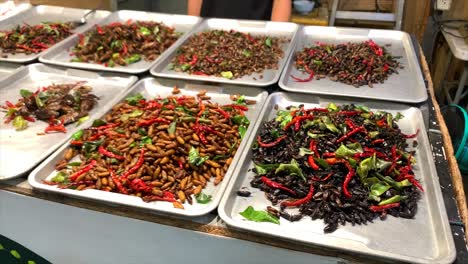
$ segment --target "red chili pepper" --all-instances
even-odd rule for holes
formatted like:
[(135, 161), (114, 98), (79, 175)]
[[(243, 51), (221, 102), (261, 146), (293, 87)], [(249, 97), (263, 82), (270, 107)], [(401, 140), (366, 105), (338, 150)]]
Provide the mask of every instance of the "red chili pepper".
[(75, 181), (78, 177), (87, 172), (91, 170), (96, 164), (97, 163), (96, 160), (91, 160), (91, 162), (83, 168), (72, 174), (69, 179), (71, 181)]
[(320, 168), (315, 162), (314, 157), (311, 155), (309, 155), (308, 158), (308, 163), (311, 168), (315, 170), (319, 170)]
[(283, 185), (268, 178), (264, 176), (261, 177), (262, 182), (266, 184), (269, 187), (277, 189), (280, 189), (289, 193), (295, 196), (296, 196), (296, 192), (288, 188)]
[(313, 151), (315, 156), (318, 157), (320, 156), (317, 149), (317, 142), (315, 140), (311, 140), (309, 144), (309, 148), (312, 152)]
[(33, 117), (29, 116), (23, 116), (24, 119), (30, 122), (35, 122), (36, 121)]
[(126, 22), (127, 25), (130, 25), (132, 23), (132, 19), (128, 19)]
[(124, 188), (122, 183), (119, 178), (115, 175), (114, 171), (110, 168), (108, 170), (110, 174), (111, 178), (116, 186), (118, 191), (123, 194), (128, 194), (127, 190)]
[(362, 113), (361, 111), (340, 111), (336, 113), (339, 115), (350, 116), (358, 115)]
[(202, 143), (203, 144), (205, 145), (209, 143), (208, 142), (204, 134), (205, 133), (198, 133), (198, 138), (199, 136), (200, 140)]
[(383, 143), (386, 141), (383, 139), (377, 139), (373, 141), (370, 143), (374, 145)]
[(209, 76), (209, 75), (201, 71), (195, 71), (191, 73), (194, 75), (207, 76)]
[(387, 125), (385, 118), (383, 118), (381, 119), (377, 121), (376, 120), (376, 125), (379, 127), (386, 127)]
[(329, 165), (333, 165), (339, 163), (340, 163), (341, 159), (333, 158), (328, 158), (324, 160), (326, 160), (326, 161)]
[(274, 141), (269, 143), (265, 143), (261, 141), (261, 137), (259, 136), (257, 137), (257, 141), (260, 146), (264, 148), (267, 148), (275, 146), (278, 144), (288, 136), (284, 135), (280, 137), (279, 137)]
[(96, 25), (96, 29), (98, 34), (103, 35), (104, 33), (103, 29), (98, 25)]
[(305, 197), (304, 198), (293, 201), (285, 201), (281, 203), (282, 206), (295, 207), (306, 203), (310, 201), (313, 197), (314, 192), (313, 181), (312, 181), (310, 185), (310, 187), (309, 191)]
[(329, 110), (325, 108), (312, 108), (310, 109), (305, 109), (302, 111), (309, 112), (329, 112)]
[(383, 69), (384, 72), (387, 72), (389, 69), (389, 65), (388, 64), (384, 64)]
[(194, 65), (198, 62), (198, 58), (196, 54), (195, 53), (192, 57), (192, 60), (188, 63), (192, 66)]
[(106, 135), (106, 132), (99, 132), (101, 133), (97, 133), (91, 136), (86, 140), (88, 141), (93, 141), (101, 137), (102, 136)]
[(343, 192), (346, 197), (349, 198), (352, 196), (349, 192), (347, 187), (352, 178), (355, 174), (355, 172), (351, 165), (350, 164), (347, 160), (342, 160), (343, 164), (344, 163), (348, 170), (348, 172), (343, 183)]
[(184, 64), (186, 60), (184, 55), (182, 54), (177, 57), (179, 64)]
[(138, 178), (134, 178), (130, 183), (130, 188), (136, 192), (140, 192), (151, 193), (152, 189), (151, 187), (147, 185), (144, 181)]
[(45, 49), (49, 48), (49, 46), (43, 43), (39, 42), (33, 42), (32, 45), (38, 46), (40, 48)]
[(180, 160), (178, 162), (179, 168), (181, 171), (184, 167), (184, 163)]
[(99, 146), (98, 151), (100, 153), (105, 156), (112, 158), (114, 158), (118, 160), (123, 160), (126, 158), (122, 157), (124, 156), (118, 155), (107, 150), (102, 146)]
[(358, 127), (359, 126), (356, 126), (352, 120), (348, 118), (345, 119), (345, 124), (352, 130)]
[(123, 51), (122, 49), (123, 56), (124, 55), (128, 54), (128, 47), (126, 43), (123, 43), (122, 46)]
[(286, 124), (286, 126), (282, 129), (285, 131), (287, 131), (291, 126), (296, 124), (298, 121), (298, 117), (300, 116), (297, 116), (293, 118), (293, 120)]
[(313, 71), (309, 73), (309, 77), (308, 77), (304, 79), (299, 78), (294, 76), (295, 75), (290, 75), (292, 79), (293, 78), (296, 82), (308, 82), (312, 80), (313, 80), (314, 76), (314, 72)]
[(416, 132), (416, 133), (408, 135), (402, 133), (403, 137), (407, 139), (409, 139), (417, 137), (417, 135), (418, 135), (420, 131), (419, 128), (418, 128)]
[(82, 146), (83, 145), (83, 141), (77, 140), (74, 140), (70, 141), (70, 144), (74, 146)]
[(171, 123), (170, 121), (163, 118), (153, 118), (151, 119), (140, 121), (137, 123), (137, 126), (148, 126), (152, 124), (157, 123), (169, 124)]
[(363, 132), (365, 128), (361, 126), (362, 127), (357, 127), (352, 130), (344, 135), (335, 142), (338, 143), (339, 143), (347, 139), (353, 135), (360, 132)]
[(322, 155), (323, 158), (332, 158), (336, 156), (336, 153), (328, 152), (324, 153)]
[(256, 43), (256, 40), (248, 33), (243, 33), (246, 38), (250, 41), (254, 43)]
[(299, 131), (300, 129), (301, 123), (306, 120), (310, 120), (315, 118), (314, 117), (313, 115), (307, 115), (303, 116), (299, 116), (298, 115), (297, 120), (295, 124), (295, 131)]
[(145, 202), (158, 201), (175, 202), (177, 202), (174, 198), (162, 197), (155, 195), (148, 195), (150, 196), (145, 196), (144, 199)]
[(203, 113), (205, 110), (205, 105), (204, 105), (202, 100), (200, 98), (199, 101), (199, 111), (197, 115), (197, 124), (198, 122), (198, 117), (200, 117)]
[(67, 131), (64, 125), (63, 124), (51, 125), (53, 124), (49, 125), (45, 130), (45, 133), (54, 132), (59, 132), (66, 133)]
[(400, 206), (400, 202), (394, 202), (396, 203), (392, 203), (384, 205), (377, 206), (375, 205), (370, 206), (369, 209), (373, 212), (380, 212), (393, 208), (398, 207)]
[(6, 101), (6, 106), (9, 108), (15, 108), (16, 106), (12, 103), (10, 101)]
[(143, 165), (144, 161), (144, 157), (145, 149), (141, 147), (139, 159), (138, 160), (134, 166), (130, 168), (130, 169), (120, 176), (121, 179), (125, 179), (130, 175), (134, 173)]
[(414, 177), (414, 175), (408, 175), (404, 177), (404, 179), (408, 179), (411, 183), (423, 192), (425, 192), (422, 186)]
[(145, 110), (158, 109), (162, 108), (162, 105), (159, 103), (155, 101), (149, 101), (146, 105), (144, 109)]
[(113, 27), (122, 26), (122, 23), (118, 22), (114, 22), (109, 24), (106, 26)]
[(218, 132), (212, 128), (208, 126), (205, 126), (196, 124), (196, 125), (193, 126), (193, 129), (198, 133), (203, 132), (207, 132), (213, 134), (218, 134)]
[(248, 107), (246, 106), (239, 105), (235, 104), (228, 104), (230, 105), (225, 105), (222, 107), (229, 107), (239, 110), (244, 111), (248, 111)]
[(328, 180), (332, 175), (333, 177), (333, 173), (329, 173), (327, 176), (321, 179), (321, 178), (312, 177), (312, 180), (315, 181), (322, 182)]
[(218, 108), (214, 110), (224, 116), (224, 118), (229, 120), (230, 119), (230, 115), (225, 111), (220, 108)]

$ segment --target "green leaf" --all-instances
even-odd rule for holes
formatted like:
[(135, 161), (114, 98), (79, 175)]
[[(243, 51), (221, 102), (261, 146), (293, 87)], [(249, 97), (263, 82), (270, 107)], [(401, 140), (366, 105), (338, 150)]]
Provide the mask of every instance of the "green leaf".
[(82, 145), (82, 150), (83, 150), (86, 157), (90, 157), (92, 153), (96, 151), (97, 149), (104, 141), (103, 139), (98, 139), (100, 140), (92, 141), (88, 141), (84, 142), (83, 147)]
[(137, 104), (140, 100), (144, 99), (144, 97), (139, 93), (136, 94), (132, 96), (127, 97), (125, 100), (126, 100), (128, 104), (133, 105), (133, 106)]
[(103, 50), (105, 48), (103, 46), (99, 46), (97, 49), (97, 51)]
[(248, 50), (244, 49), (242, 52), (243, 55), (247, 57), (250, 57), (251, 56), (251, 52)]
[(360, 143), (358, 142), (354, 142), (356, 143), (350, 143), (346, 144), (347, 147), (353, 150), (356, 150), (357, 152), (362, 153), (363, 151), (363, 149)]
[(17, 131), (25, 130), (28, 126), (28, 122), (21, 116), (19, 115), (13, 119), (13, 123), (12, 123), (16, 130)]
[(233, 73), (230, 71), (224, 71), (220, 73), (223, 78), (232, 79), (233, 77)]
[(258, 211), (253, 208), (252, 206), (248, 206), (244, 211), (239, 214), (243, 216), (243, 217), (250, 221), (259, 222), (270, 222), (276, 224), (280, 224), (279, 218), (275, 216), (271, 215), (267, 212), (262, 210), (263, 211)]
[(409, 181), (408, 179), (402, 180), (404, 181), (397, 182), (392, 178), (389, 176), (384, 176), (379, 173), (375, 173), (375, 174), (380, 180), (384, 181), (390, 185), (394, 188), (398, 190), (400, 190), (404, 187), (407, 187), (412, 185)]
[(397, 150), (397, 154), (402, 156), (407, 162), (411, 156), (411, 161), (409, 161), (413, 164), (417, 163), (416, 162), (416, 158), (409, 153), (408, 152), (404, 152), (399, 150)]
[(115, 62), (111, 59), (110, 59), (107, 64), (108, 67), (114, 67), (115, 66)]
[(28, 98), (34, 94), (28, 90), (22, 89), (20, 91), (20, 95), (25, 98)]
[(4, 250), (5, 249), (1, 243), (0, 246), (0, 250)]
[[(310, 131), (308, 131), (307, 134), (310, 138), (315, 139), (326, 136), (326, 134), (317, 134)], [(309, 119), (308, 121), (310, 121)]]
[(285, 110), (280, 110), (277, 112), (277, 116), (275, 120), (275, 121), (280, 122), (280, 126), (283, 128), (290, 122), (291, 122), (293, 118), (291, 115), (291, 111)]
[(28, 264), (36, 264), (36, 262), (32, 260), (28, 260), (27, 263)]
[(238, 97), (236, 101), (236, 104), (241, 105), (246, 105), (245, 101), (245, 97), (246, 96), (242, 95)]
[(250, 123), (249, 119), (245, 116), (239, 115), (235, 115), (237, 116), (231, 117), (232, 122), (237, 125), (244, 125), (248, 126)]
[(79, 58), (73, 58), (69, 61), (74, 62), (81, 62), (83, 61)]
[(382, 201), (377, 205), (381, 206), (379, 205), (385, 205), (398, 202), (405, 200), (409, 197), (406, 196), (396, 195), (392, 197)]
[(114, 40), (116, 41), (112, 41), (110, 47), (112, 49), (116, 47), (116, 48), (120, 48), (122, 45), (122, 44), (121, 40)]
[(138, 134), (143, 136), (147, 136), (147, 133), (145, 129), (141, 127), (140, 126), (137, 130), (137, 132)]
[(355, 110), (360, 111), (366, 113), (370, 113), (370, 109), (368, 107), (360, 105), (356, 106), (355, 105)]
[(379, 135), (379, 131), (371, 131), (367, 134), (369, 134), (370, 138), (375, 138)]
[(315, 153), (311, 150), (306, 148), (302, 148), (302, 146), (299, 150), (299, 155), (302, 156), (308, 155), (312, 155)]
[(387, 113), (386, 116), (387, 125), (390, 127), (394, 126), (393, 125), (393, 116), (389, 113)]
[(361, 180), (361, 181), (366, 187), (371, 186), (374, 184), (379, 183), (381, 183), (381, 180), (376, 177), (370, 177), (362, 179)]
[(173, 121), (169, 126), (167, 130), (170, 136), (171, 135), (175, 135), (177, 122), (175, 121)]
[(326, 161), (325, 159), (318, 158), (314, 158), (315, 161), (320, 167), (325, 168), (329, 168), (330, 166)]
[(68, 179), (68, 175), (66, 173), (62, 172), (58, 172), (51, 180), (53, 182), (58, 183), (62, 183)]
[(371, 186), (370, 191), (371, 194), (378, 197), (385, 193), (385, 192), (391, 188), (391, 186), (385, 183), (379, 182), (377, 183), (375, 183)]
[(35, 96), (34, 98), (35, 98), (36, 105), (40, 108), (44, 107), (44, 103), (43, 102), (39, 96)]
[(71, 162), (66, 165), (72, 167), (74, 167), (79, 166), (83, 163), (81, 162)]
[(328, 130), (335, 133), (339, 133), (341, 132), (335, 125), (328, 116), (321, 116), (321, 119), (322, 121), (325, 125)]
[(356, 171), (359, 176), (360, 176), (361, 180), (367, 177), (370, 170), (375, 169), (376, 159), (375, 153), (373, 156), (367, 158), (360, 162), (360, 163)]
[(18, 259), (22, 258), (21, 257), (21, 256), (18, 251), (15, 250), (11, 250), (10, 253), (11, 255)]
[(257, 175), (264, 175), (273, 170), (278, 168), (281, 165), (279, 164), (255, 164), (255, 170), (256, 168)]
[(202, 157), (200, 156), (198, 151), (192, 146), (189, 152), (188, 160), (190, 164), (197, 166), (198, 166), (202, 165), (205, 161), (209, 159), (209, 157), (208, 156)]
[(17, 111), (15, 108), (9, 108), (7, 112), (6, 116), (9, 117), (13, 116)]
[(80, 140), (82, 136), (84, 133), (84, 132), (81, 128), (81, 130), (76, 131), (78, 132), (73, 133), (71, 137), (75, 140)]
[(120, 57), (120, 53), (117, 52), (112, 54), (112, 59), (118, 59)]
[(155, 26), (153, 30), (153, 34), (156, 35), (158, 34), (160, 30), (159, 26)]
[(203, 204), (207, 204), (207, 203), (211, 202), (212, 198), (212, 195), (208, 195), (203, 193), (202, 191), (201, 193), (200, 193), (196, 195), (195, 196), (197, 203)]
[(403, 115), (399, 112), (398, 111), (394, 118), (395, 123), (396, 122), (402, 119), (403, 117), (404, 119), (404, 115)]
[(322, 61), (318, 60), (313, 60), (313, 63), (319, 66), (323, 65), (322, 64)]
[(186, 71), (190, 69), (191, 67), (191, 65), (187, 63), (185, 64), (183, 64), (180, 66), (181, 70), (185, 72)]
[(338, 108), (336, 104), (334, 103), (329, 103), (326, 108), (331, 112), (335, 112), (338, 111)]
[(238, 127), (238, 131), (241, 137), (241, 139), (244, 138), (245, 134), (247, 130), (246, 126), (242, 125)]
[(85, 122), (86, 121), (90, 118), (87, 114), (86, 116), (84, 116), (78, 119), (77, 124), (76, 122), (76, 126), (78, 126)]
[(328, 54), (332, 53), (331, 48), (328, 46), (326, 46), (326, 49), (327, 53), (330, 53)]
[(128, 146), (132, 148), (136, 146), (136, 142), (133, 142)]
[(276, 169), (275, 173), (284, 172), (286, 172), (290, 174), (291, 175), (295, 175), (301, 177), (305, 182), (306, 180), (306, 178), (303, 173), (296, 160), (292, 159), (291, 162), (292, 163), (286, 164), (283, 163), (279, 165), (280, 166)]
[(95, 119), (92, 124), (93, 127), (97, 127), (102, 126), (107, 124), (107, 122), (101, 119)]
[(151, 137), (145, 136), (141, 138), (139, 146), (142, 147), (147, 144), (151, 145), (152, 144), (152, 140)]
[(138, 117), (142, 115), (143, 113), (143, 111), (138, 109), (139, 110), (134, 110), (133, 112), (121, 115), (120, 120), (123, 121), (127, 121), (128, 119)]
[(272, 46), (272, 39), (268, 37), (265, 39), (265, 45), (271, 48)]
[(358, 151), (353, 149), (351, 149), (342, 144), (335, 152), (335, 153), (337, 157), (346, 157), (353, 156), (353, 155), (358, 153)]
[(137, 62), (141, 60), (141, 56), (138, 54), (134, 54), (129, 57), (125, 59), (125, 61), (127, 64), (131, 64)]
[(151, 31), (146, 27), (140, 27), (140, 28), (139, 30), (142, 35), (146, 36), (151, 34)]

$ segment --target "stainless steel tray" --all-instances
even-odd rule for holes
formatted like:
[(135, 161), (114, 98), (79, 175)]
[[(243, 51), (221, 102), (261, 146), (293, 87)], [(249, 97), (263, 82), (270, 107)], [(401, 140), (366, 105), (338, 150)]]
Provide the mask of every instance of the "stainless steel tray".
[[(282, 109), (290, 105), (298, 105), (304, 103), (307, 107), (326, 106), (330, 101), (338, 104), (353, 103), (367, 106), (375, 110), (383, 110), (393, 113), (400, 112), (406, 117), (398, 122), (402, 131), (409, 134), (414, 133), (417, 129), (421, 130), (417, 138), (418, 144), (415, 157), (418, 161), (414, 170), (416, 177), (420, 179), (425, 190), (418, 205), (418, 210), (415, 219), (408, 219), (389, 217), (384, 221), (376, 220), (368, 225), (354, 226), (349, 225), (341, 226), (333, 234), (323, 234), (323, 220), (312, 221), (310, 217), (306, 217), (298, 222), (290, 222), (281, 218), (281, 224), (261, 223), (246, 221), (239, 213), (250, 205), (257, 209), (263, 209), (272, 204), (265, 198), (263, 191), (250, 186), (250, 182), (254, 175), (249, 169), (253, 168), (251, 149), (246, 148), (236, 167), (234, 174), (239, 176), (231, 181), (218, 208), (218, 212), (221, 218), (230, 226), (241, 229), (305, 243), (329, 247), (357, 253), (414, 263), (451, 263), (455, 258), (455, 248), (442, 196), (438, 178), (423, 120), (420, 110), (416, 108), (398, 104), (368, 100), (357, 100), (347, 101), (331, 98), (300, 94), (273, 93), (268, 99), (255, 126), (255, 131), (248, 139), (246, 145), (251, 146), (255, 139), (262, 122), (272, 119), (276, 114), (275, 105)], [(252, 197), (238, 197), (235, 192), (242, 187), (247, 187), (252, 193)]]
[(13, 72), (20, 69), (20, 68), (24, 67), (23, 65), (19, 64), (12, 63), (0, 62), (0, 79), (1, 81), (4, 77), (5, 78)]
[(0, 21), (24, 11), (31, 8), (32, 6), (31, 4), (27, 3), (15, 3), (15, 1), (6, 1), (2, 3), (0, 3)]
[[(299, 30), (295, 48), (289, 59), (288, 64), (282, 74), (279, 82), (279, 86), (286, 91), (316, 94), (325, 94), (341, 96), (347, 96), (372, 99), (396, 101), (400, 102), (415, 103), (426, 101), (428, 97), (415, 51), (411, 41), (410, 37), (407, 33), (399, 31), (330, 27), (309, 26), (303, 27)], [(403, 56), (399, 60), (405, 68), (399, 70), (399, 74), (393, 74), (382, 84), (374, 84), (372, 88), (366, 86), (362, 86), (356, 89), (354, 86), (332, 81), (327, 78), (319, 80), (313, 80), (309, 82), (296, 82), (289, 76), (293, 75), (300, 78), (305, 78), (306, 76), (295, 68), (294, 61), (296, 52), (301, 50), (305, 47), (314, 46), (316, 41), (337, 44), (345, 42), (360, 42), (370, 39), (374, 40), (379, 45), (390, 44), (392, 45), (386, 48), (395, 56)]]
[[(89, 85), (93, 87), (93, 93), (99, 97), (98, 103), (94, 109), (89, 113), (90, 120), (78, 126), (74, 124), (67, 125), (67, 133), (57, 133), (40, 136), (36, 134), (44, 131), (48, 124), (42, 121), (37, 121), (33, 123), (29, 123), (29, 127), (23, 131), (17, 132), (11, 124), (6, 124), (1, 120), (0, 124), (0, 180), (8, 179), (21, 176), (39, 163), (67, 140), (69, 136), (82, 127), (90, 124), (91, 120), (95, 118), (101, 109), (111, 105), (119, 95), (123, 94), (132, 84), (136, 82), (137, 78), (133, 76), (113, 75), (70, 69), (63, 69), (55, 67), (46, 66), (42, 64), (31, 64), (0, 81), (0, 101), (2, 105), (7, 100), (15, 102), (20, 98), (19, 89), (26, 89), (34, 91), (38, 88), (53, 84), (77, 82), (78, 81), (86, 81)], [(4, 119), (6, 112), (0, 112), (0, 120)]]
[[(0, 30), (10, 30), (18, 25), (26, 24), (33, 25), (48, 21), (53, 22), (67, 22), (80, 20), (83, 15), (90, 10), (52, 6), (36, 6), (17, 14), (4, 20), (0, 21)], [(98, 21), (110, 15), (110, 11), (99, 10), (87, 17), (87, 23), (73, 30), (74, 33), (80, 33), (90, 28)], [(16, 55), (8, 54), (7, 58), (0, 58), (0, 61), (7, 61), (11, 62), (24, 63), (32, 61), (38, 58), (43, 52), (40, 53), (27, 55), (25, 54), (14, 54)], [(69, 39), (73, 35), (52, 46), (49, 50), (60, 43)]]
[[(203, 192), (212, 196), (212, 201), (207, 204), (199, 204), (195, 202), (191, 205), (186, 202), (184, 205), (185, 210), (173, 208), (172, 203), (158, 202), (146, 203), (137, 197), (115, 193), (106, 192), (98, 190), (91, 190), (79, 191), (68, 189), (60, 189), (55, 186), (43, 184), (42, 180), (52, 178), (56, 173), (54, 166), (62, 157), (65, 150), (68, 146), (66, 144), (34, 170), (29, 176), (28, 181), (34, 188), (66, 195), (112, 203), (121, 204), (141, 208), (152, 211), (168, 213), (186, 216), (198, 216), (206, 214), (215, 209), (219, 203), (230, 178), (234, 176), (233, 172), (244, 147), (246, 146), (246, 140), (243, 140), (239, 146), (238, 150), (234, 157), (230, 167), (226, 173), (222, 182), (216, 186), (210, 181), (205, 188)], [(182, 95), (195, 95), (202, 90), (207, 90), (212, 102), (227, 104), (231, 102), (228, 94), (243, 94), (249, 99), (256, 100), (257, 104), (248, 106), (250, 110), (245, 113), (251, 122), (244, 138), (248, 138), (251, 133), (265, 101), (267, 97), (267, 92), (257, 88), (226, 86), (218, 86), (188, 83), (183, 81), (162, 79), (147, 78), (140, 81), (123, 96), (118, 96), (121, 100), (129, 94), (140, 93), (147, 98), (152, 98), (158, 95), (164, 97), (172, 94), (173, 87), (176, 86), (180, 88)], [(100, 108), (100, 116), (103, 116), (111, 107)]]
[[(221, 19), (213, 19), (205, 19), (192, 33), (191, 35), (199, 32), (217, 29), (226, 30), (236, 30), (241, 32), (250, 33), (254, 35), (267, 35), (277, 37), (286, 37), (290, 39), (290, 42), (283, 44), (282, 48), (284, 52), (284, 56), (279, 62), (277, 70), (266, 70), (259, 74), (255, 74), (232, 80), (220, 77), (210, 76), (191, 75), (186, 73), (178, 72), (169, 69), (169, 65), (177, 53), (177, 49), (172, 50), (170, 54), (154, 66), (151, 70), (151, 74), (160, 77), (205, 81), (220, 83), (225, 83), (254, 86), (266, 86), (271, 85), (277, 82), (284, 66), (292, 50), (295, 39), (296, 33), (299, 27), (297, 24), (291, 23), (276, 22), (256, 21), (243, 20)], [(263, 74), (263, 78), (259, 77)]]
[(127, 66), (116, 65), (115, 67), (106, 67), (103, 65), (91, 63), (75, 62), (69, 62), (74, 57), (70, 56), (71, 49), (77, 45), (79, 41), (79, 37), (76, 35), (56, 46), (50, 49), (40, 57), (40, 61), (44, 63), (53, 64), (62, 66), (87, 69), (104, 71), (123, 72), (121, 73), (137, 74), (147, 71), (154, 65), (165, 58), (172, 50), (185, 40), (191, 30), (203, 20), (200, 17), (147, 12), (137, 11), (130, 11), (125, 10), (115, 12), (111, 15), (97, 24), (104, 25), (115, 22), (125, 22), (130, 19), (136, 21), (155, 21), (160, 22), (175, 28), (177, 32), (183, 32), (184, 34), (169, 48), (164, 52), (155, 60), (151, 62), (143, 60), (140, 61)]

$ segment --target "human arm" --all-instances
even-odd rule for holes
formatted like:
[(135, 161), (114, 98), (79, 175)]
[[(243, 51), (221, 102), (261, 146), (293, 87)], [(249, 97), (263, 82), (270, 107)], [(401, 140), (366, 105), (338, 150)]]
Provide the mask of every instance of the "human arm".
[(273, 3), (271, 18), (272, 21), (285, 22), (289, 21), (289, 20), (291, 13), (291, 0), (274, 0)]
[(188, 16), (189, 15), (196, 16), (200, 16), (202, 4), (203, 0), (188, 0), (187, 9)]

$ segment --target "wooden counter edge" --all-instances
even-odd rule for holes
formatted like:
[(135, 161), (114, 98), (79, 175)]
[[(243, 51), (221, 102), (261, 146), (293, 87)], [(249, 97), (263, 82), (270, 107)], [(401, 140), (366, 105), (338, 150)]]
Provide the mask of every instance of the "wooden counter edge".
[(432, 80), (427, 62), (421, 48), (420, 47), (421, 65), (422, 63), (423, 72), (428, 82), (429, 93), (433, 104), (436, 115), (437, 121), (439, 122), (440, 130), (442, 135), (444, 148), (446, 157), (448, 162), (450, 175), (451, 175), (452, 183), (459, 212), (461, 218), (464, 224), (465, 236), (465, 242), (468, 238), (468, 212), (466, 199), (462, 177), (461, 173), (458, 166), (455, 156), (454, 151), (449, 132), (444, 119), (441, 113), (439, 105), (436, 99)]

